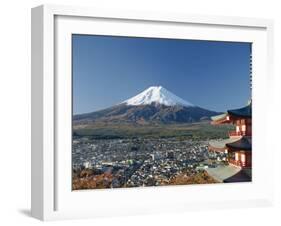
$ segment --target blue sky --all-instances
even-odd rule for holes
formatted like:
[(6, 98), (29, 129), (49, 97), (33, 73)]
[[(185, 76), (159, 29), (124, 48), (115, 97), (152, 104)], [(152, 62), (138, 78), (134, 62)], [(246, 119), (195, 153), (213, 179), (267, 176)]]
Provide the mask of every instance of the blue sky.
[(178, 96), (198, 106), (215, 111), (223, 111), (245, 105), (250, 96), (249, 79), (250, 44), (246, 43), (169, 39), (143, 38), (86, 35), (85, 35), (72, 35), (73, 53), (73, 114), (79, 114), (99, 110), (121, 102), (137, 94), (150, 86), (157, 86), (161, 85)]

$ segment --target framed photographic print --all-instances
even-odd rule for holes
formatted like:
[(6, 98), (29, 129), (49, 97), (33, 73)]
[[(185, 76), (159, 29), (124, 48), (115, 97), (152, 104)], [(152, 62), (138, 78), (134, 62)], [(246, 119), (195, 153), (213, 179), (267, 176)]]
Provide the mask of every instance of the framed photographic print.
[(270, 138), (266, 135), (270, 129), (268, 111), (271, 107), (272, 65), (272, 34), (273, 26), (271, 20), (245, 18), (163, 14), (148, 12), (109, 11), (75, 7), (45, 5), (32, 9), (32, 216), (46, 220), (180, 211), (199, 209), (237, 207), (268, 205), (272, 203), (272, 178), (267, 175), (272, 166), (272, 150), (270, 146)]

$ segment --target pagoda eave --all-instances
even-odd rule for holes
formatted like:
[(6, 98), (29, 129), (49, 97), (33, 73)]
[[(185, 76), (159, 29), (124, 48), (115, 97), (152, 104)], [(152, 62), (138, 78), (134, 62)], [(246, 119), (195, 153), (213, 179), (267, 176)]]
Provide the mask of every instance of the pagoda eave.
[(226, 144), (227, 145), (228, 143), (232, 143), (240, 139), (239, 137), (233, 137), (235, 138), (230, 138), (222, 140), (213, 140), (209, 141), (209, 146), (208, 144), (209, 150), (220, 152), (225, 152), (225, 151), (227, 148)]
[(235, 150), (240, 150), (251, 151), (252, 149), (252, 142), (251, 137), (246, 137), (244, 136), (242, 137), (238, 140), (231, 143), (227, 143), (226, 146), (227, 148)]

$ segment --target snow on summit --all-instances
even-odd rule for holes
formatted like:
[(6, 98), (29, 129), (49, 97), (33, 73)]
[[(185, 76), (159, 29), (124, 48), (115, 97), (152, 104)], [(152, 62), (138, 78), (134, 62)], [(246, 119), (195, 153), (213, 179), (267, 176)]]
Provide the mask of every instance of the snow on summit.
[(153, 103), (166, 105), (167, 106), (173, 106), (177, 105), (188, 106), (195, 106), (172, 93), (163, 87), (161, 86), (152, 86), (135, 96), (123, 102), (124, 103), (128, 105), (148, 105)]

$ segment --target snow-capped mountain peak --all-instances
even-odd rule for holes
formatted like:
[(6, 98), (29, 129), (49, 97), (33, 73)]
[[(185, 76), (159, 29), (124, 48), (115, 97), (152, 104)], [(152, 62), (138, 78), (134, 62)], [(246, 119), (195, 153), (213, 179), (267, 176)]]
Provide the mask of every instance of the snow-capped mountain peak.
[(195, 106), (189, 102), (186, 101), (172, 93), (163, 87), (161, 86), (152, 86), (135, 96), (121, 103), (124, 103), (128, 105), (148, 105), (153, 103), (158, 104), (160, 104), (168, 106), (182, 105), (183, 106)]

